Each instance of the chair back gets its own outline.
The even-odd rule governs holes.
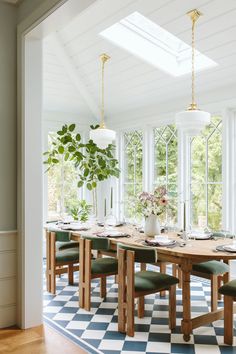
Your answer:
[[[125,252],[126,254],[129,252],[133,252],[134,256],[134,262],[143,263],[153,263],[157,262],[157,254],[156,249],[152,248],[142,247],[138,247],[122,244],[118,244],[118,253],[120,248],[121,249],[127,251]]]
[[[63,242],[69,242],[70,240],[70,232],[64,231],[55,231],[56,239],[56,241]]]
[[[83,236],[82,239],[87,240],[89,240],[91,245],[91,249],[94,250],[109,250],[110,248],[110,240],[105,237],[99,237],[87,236]]]

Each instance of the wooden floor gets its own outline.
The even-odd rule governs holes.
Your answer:
[[[70,341],[63,336],[46,325],[27,330],[23,330],[12,328],[4,329],[0,330],[0,354],[14,353],[21,354],[75,354],[85,354],[86,352],[75,344]]]

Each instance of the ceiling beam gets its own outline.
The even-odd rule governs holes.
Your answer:
[[[61,40],[58,35],[54,33],[52,36],[52,44],[54,52],[57,57],[58,61],[62,64],[65,70],[71,81],[74,85],[83,99],[86,104],[93,115],[94,119],[99,122],[100,120],[100,111],[95,101],[81,79],[79,73],[70,57],[66,51]]]

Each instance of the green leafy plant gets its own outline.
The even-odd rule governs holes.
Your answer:
[[[92,205],[88,204],[84,199],[78,201],[78,205],[73,207],[70,209],[70,213],[74,220],[77,221],[85,222],[88,221],[89,217],[90,214],[92,209]]]
[[[87,200],[80,200],[79,203],[79,209],[78,216],[80,221],[82,222],[86,222],[88,219],[92,209],[92,205],[89,204],[85,201]]]
[[[120,171],[118,167],[118,161],[114,157],[114,145],[110,144],[106,149],[100,149],[91,139],[86,143],[81,142],[81,135],[75,132],[76,124],[72,124],[70,125],[64,125],[57,133],[56,139],[53,142],[50,149],[43,154],[48,157],[44,163],[48,165],[47,171],[60,162],[61,158],[66,161],[70,160],[74,162],[76,168],[78,168],[78,178],[79,176],[78,187],[80,188],[85,184],[87,188],[90,191],[96,188],[99,181],[103,181],[112,176],[119,177]],[[98,126],[91,126],[91,129],[96,129]]]
[[[78,221],[79,219],[78,215],[79,213],[79,207],[73,207],[70,209],[70,213],[73,218],[73,220]]]

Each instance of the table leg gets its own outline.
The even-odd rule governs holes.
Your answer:
[[[181,265],[182,275],[182,292],[183,312],[183,319],[181,323],[181,327],[184,341],[188,342],[190,339],[190,335],[192,332],[191,311],[191,306],[190,295],[191,297],[190,290],[190,278],[192,265],[190,263],[186,262],[186,263]]]

